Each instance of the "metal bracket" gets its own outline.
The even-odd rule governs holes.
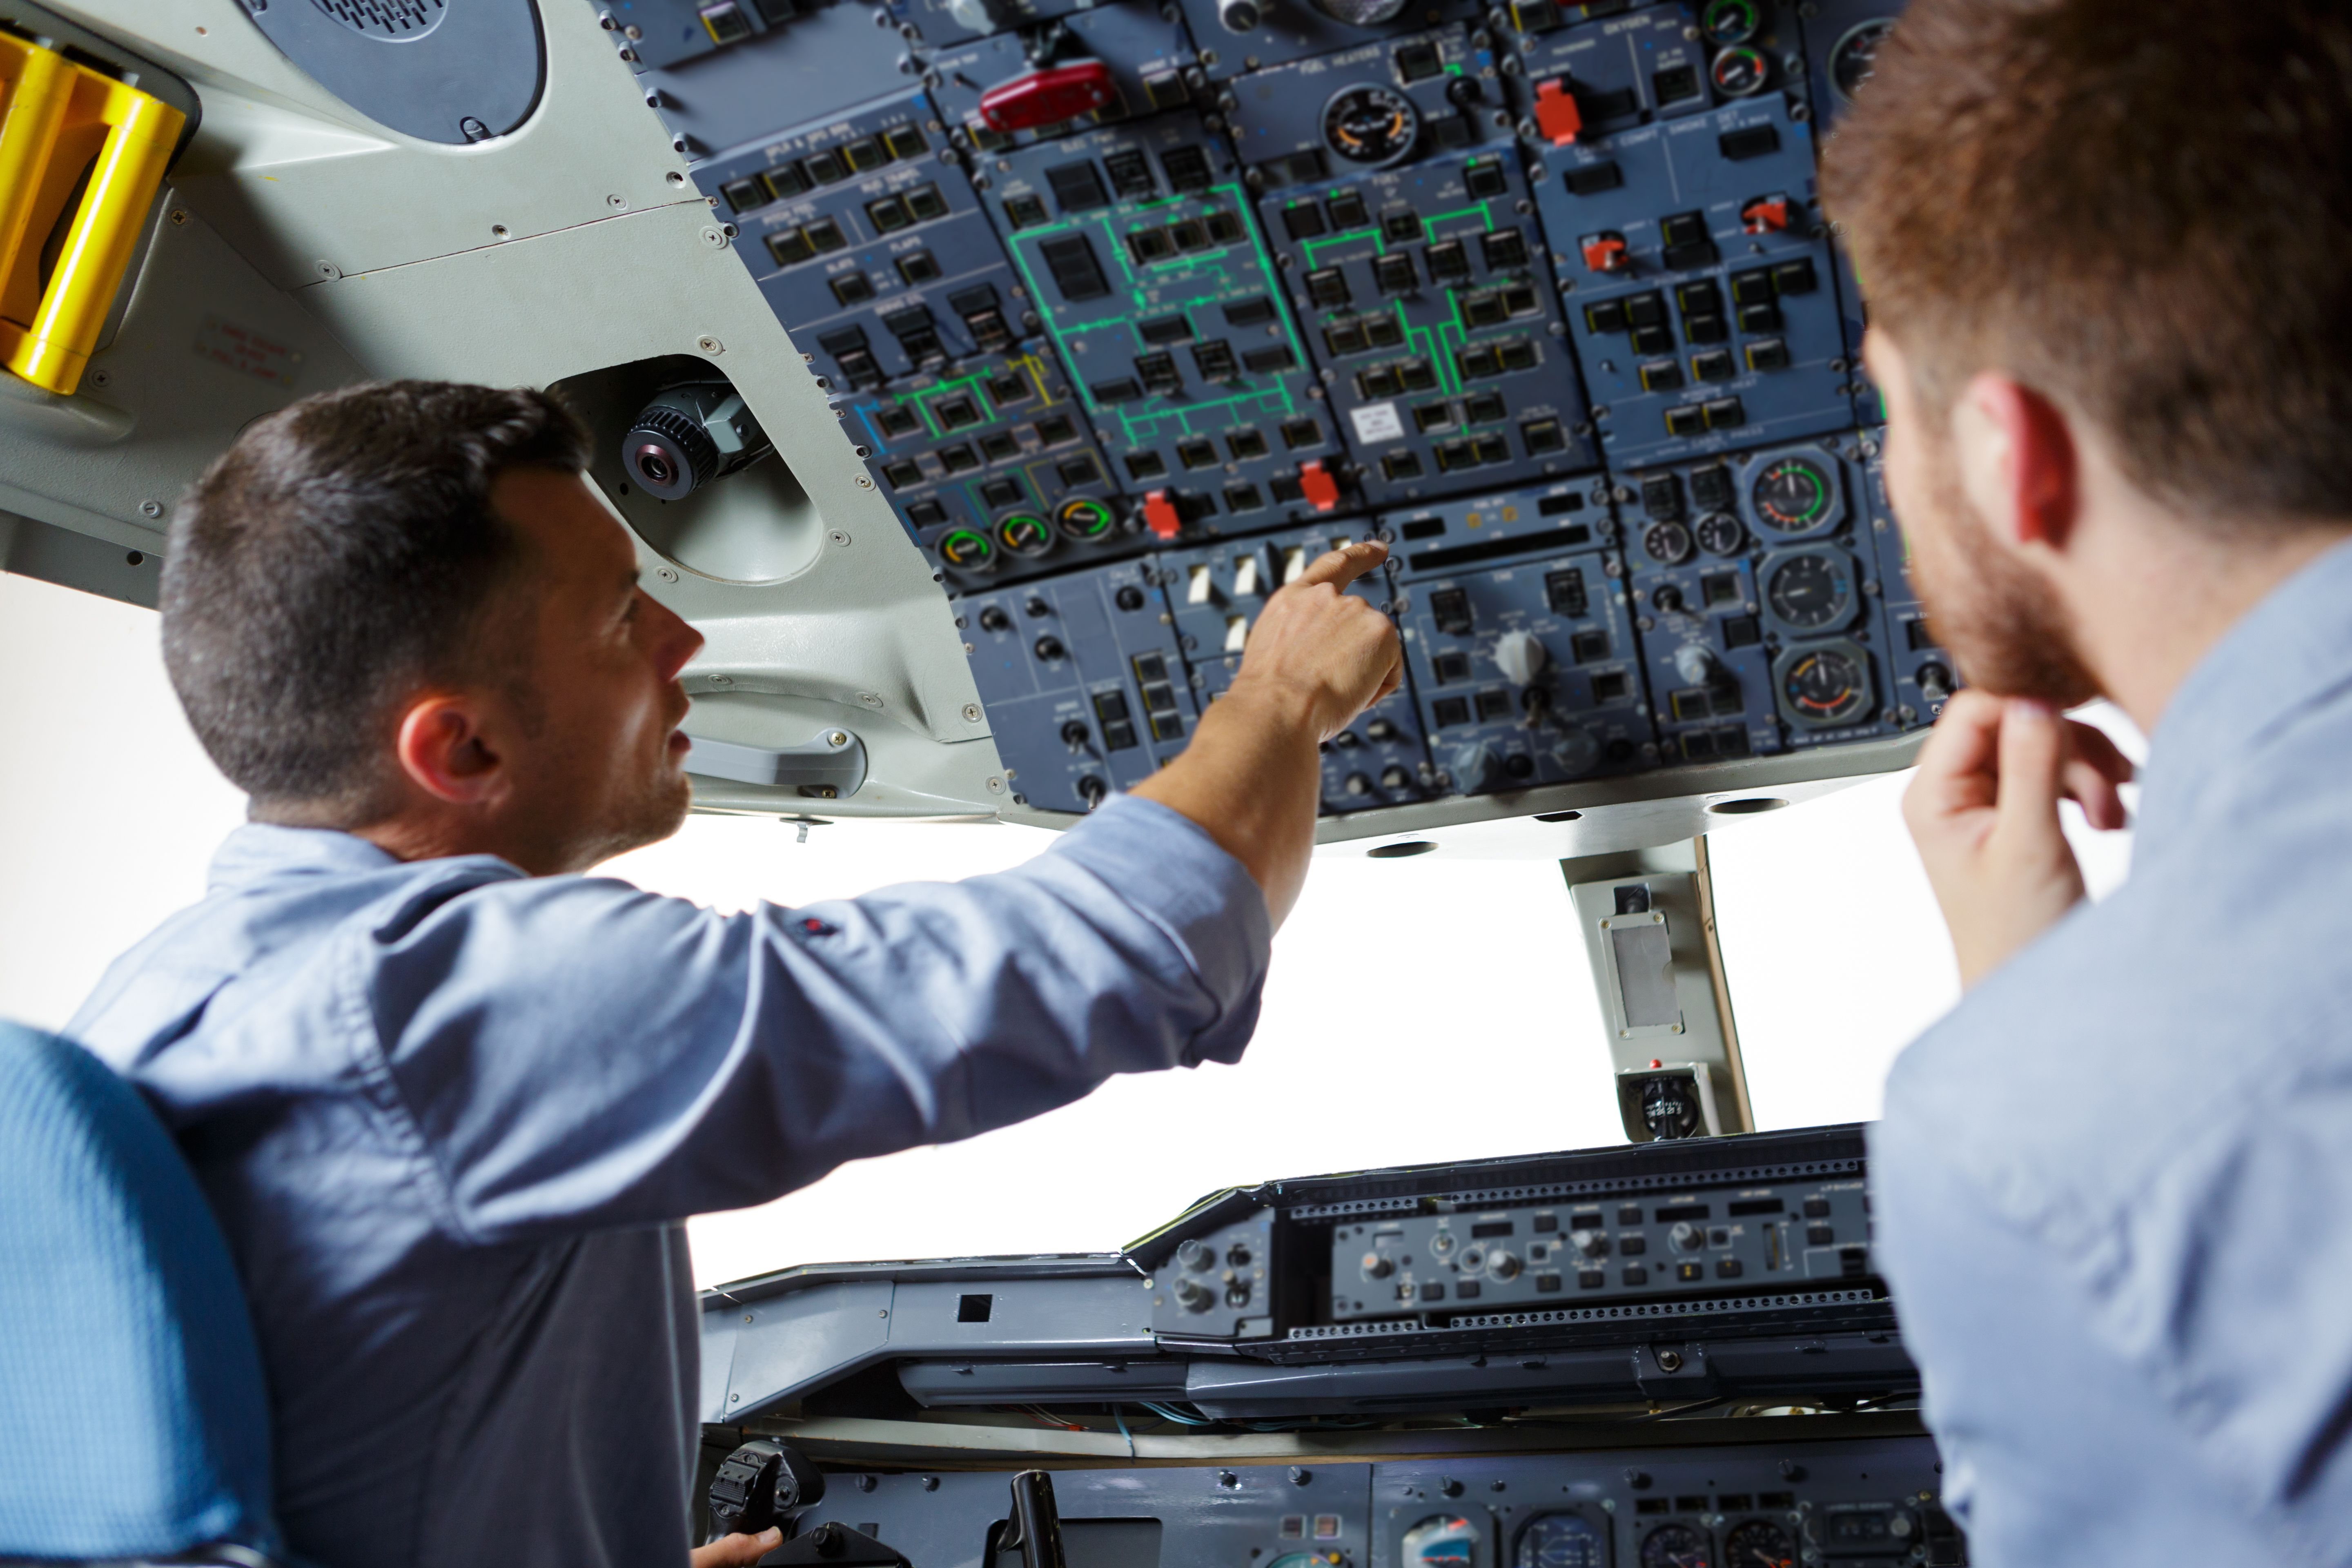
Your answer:
[[[831,800],[853,795],[866,779],[867,757],[862,739],[844,729],[826,729],[801,747],[771,749],[696,736],[685,767],[689,773],[731,782],[793,790],[803,797]]]

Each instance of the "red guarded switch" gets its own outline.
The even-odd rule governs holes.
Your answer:
[[[1622,235],[1612,232],[1588,237],[1580,241],[1581,256],[1589,270],[1604,273],[1625,270],[1632,263],[1627,243]]]
[[[1753,200],[1743,207],[1741,216],[1744,232],[1750,235],[1782,232],[1787,229],[1790,220],[1790,203],[1786,195],[1775,195]]]
[[[1143,516],[1146,526],[1152,534],[1163,541],[1173,541],[1179,534],[1182,525],[1181,514],[1169,491],[1160,489],[1149,492],[1143,500]]]
[[[1302,495],[1319,513],[1334,510],[1340,498],[1339,489],[1334,477],[1326,470],[1321,460],[1316,459],[1302,464],[1298,476]]]
[[[1538,132],[1556,147],[1574,143],[1583,128],[1580,109],[1565,79],[1555,79],[1538,85],[1535,102],[1535,118]]]
[[[1057,124],[1087,114],[1112,103],[1118,96],[1108,66],[1101,60],[1086,60],[1015,78],[984,92],[978,106],[981,119],[991,130],[1008,133]]]

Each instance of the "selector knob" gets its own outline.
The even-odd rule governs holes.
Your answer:
[[[1710,650],[1699,644],[1686,644],[1676,650],[1674,658],[1674,667],[1678,677],[1687,684],[1696,686],[1707,684],[1718,668],[1717,662]]]
[[[1236,34],[1245,34],[1257,28],[1262,21],[1260,7],[1252,0],[1218,0],[1218,18],[1225,30]]]
[[[1360,797],[1369,795],[1373,787],[1372,780],[1365,773],[1358,772],[1349,774],[1343,784],[1344,793],[1352,797]]]
[[[1658,585],[1652,593],[1652,603],[1655,610],[1662,614],[1679,614],[1684,610],[1685,602],[1681,588],[1670,583]]]
[[[1932,661],[1921,664],[1916,677],[1923,697],[1930,701],[1943,701],[1952,694],[1952,679],[1950,671],[1941,663]]]
[[[1543,643],[1531,633],[1523,630],[1504,633],[1497,640],[1494,652],[1495,659],[1507,679],[1518,686],[1530,686],[1549,664],[1551,657]]]
[[[1507,1280],[1516,1278],[1521,1271],[1521,1261],[1513,1254],[1506,1250],[1497,1249],[1490,1252],[1487,1260],[1487,1270],[1496,1279]]]
[[[1502,759],[1495,747],[1486,742],[1475,742],[1457,747],[1448,761],[1458,788],[1467,793],[1477,793],[1494,788],[1500,781],[1502,774]]]
[[[1065,722],[1059,731],[1060,738],[1072,752],[1081,752],[1087,744],[1090,739],[1090,731],[1085,722],[1075,719]]]
[[[1590,731],[1576,726],[1570,726],[1557,735],[1552,743],[1554,756],[1564,772],[1571,778],[1588,774],[1601,763],[1602,749],[1601,743]]]
[[[991,605],[981,610],[979,623],[982,629],[991,632],[1002,632],[1009,629],[1012,625],[1011,618],[1001,606]]]
[[[1108,787],[1099,776],[1087,773],[1077,780],[1076,787],[1078,794],[1089,810],[1099,805],[1108,793]]]
[[[1383,788],[1390,791],[1401,791],[1408,788],[1412,782],[1410,775],[1402,765],[1392,764],[1383,770],[1381,775],[1381,784]]]
[[[1216,1258],[1213,1249],[1202,1241],[1196,1239],[1184,1242],[1177,1251],[1177,1259],[1184,1268],[1199,1271],[1206,1271],[1215,1267]]]
[[[1363,1257],[1361,1263],[1361,1272],[1366,1279],[1378,1279],[1388,1278],[1394,1271],[1394,1266],[1389,1258],[1377,1252],[1368,1252]]]
[[[1601,1231],[1580,1229],[1570,1232],[1570,1245],[1588,1257],[1599,1258],[1606,1255],[1609,1248],[1608,1235]]]
[[[1033,596],[1026,601],[1024,607],[1025,615],[1034,618],[1041,618],[1050,614],[1050,606],[1043,598]]]
[[[1217,1296],[1210,1287],[1195,1279],[1183,1279],[1179,1280],[1174,1288],[1174,1295],[1180,1306],[1188,1312],[1199,1313],[1208,1311],[1214,1304]]]
[[[1375,743],[1385,743],[1400,739],[1400,732],[1396,725],[1386,718],[1375,717],[1365,725],[1365,735]]]
[[[1677,1251],[1696,1251],[1704,1247],[1706,1237],[1703,1228],[1689,1222],[1677,1222],[1671,1229],[1668,1236],[1669,1245]]]

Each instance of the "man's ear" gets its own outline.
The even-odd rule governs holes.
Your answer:
[[[507,791],[509,782],[499,756],[486,739],[478,705],[465,695],[429,694],[414,700],[401,716],[394,747],[401,770],[415,785],[436,799],[458,805],[491,805]]]
[[[2014,549],[2043,548],[2063,552],[2071,540],[2079,505],[2080,456],[2068,418],[2061,408],[2042,395],[1998,373],[1983,372],[1973,377],[1955,403],[1950,415],[1953,447],[1964,492],[2002,545]]]

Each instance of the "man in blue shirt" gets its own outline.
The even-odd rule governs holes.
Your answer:
[[[2143,0],[1915,0],[1828,148],[1823,190],[1870,294],[1869,366],[1886,401],[1886,478],[1935,625],[1973,682],[1940,720],[1905,808],[1953,936],[1967,996],[1898,1061],[1873,1145],[1877,1243],[1978,1564],[2338,1563],[2352,1561],[2352,11],[2336,0],[2148,6]],[[2151,737],[2130,882],[2094,909],[2058,823],[2067,795],[2099,826],[2121,826],[2121,758],[2058,710],[2107,695]]]
[[[253,807],[215,861],[209,894],[116,963],[68,1031],[138,1083],[172,1125],[223,1222],[254,1309],[274,1409],[278,1517],[294,1552],[331,1568],[653,1568],[687,1560],[698,1403],[695,1312],[681,1220],[777,1196],[848,1160],[972,1135],[1076,1100],[1112,1074],[1238,1058],[1254,1027],[1271,935],[1298,896],[1313,839],[1322,741],[1400,682],[1401,652],[1387,619],[1344,587],[1385,557],[1376,542],[1332,552],[1265,604],[1239,674],[1178,761],[1011,873],[731,917],[573,872],[675,831],[688,807],[681,670],[702,638],[639,588],[634,545],[585,481],[583,432],[540,393],[400,382],[310,398],[257,424],[203,478],[175,514],[163,590],[165,663],[200,741]],[[737,1536],[696,1552],[698,1563],[752,1561],[775,1540]]]

